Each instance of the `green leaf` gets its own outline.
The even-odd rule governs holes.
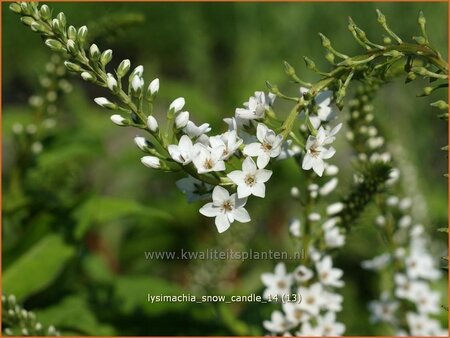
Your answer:
[[[40,311],[36,311],[37,316],[42,323],[47,324],[51,324],[64,333],[68,331],[79,333],[86,335],[114,335],[115,331],[111,326],[100,323],[90,308],[86,300],[80,295],[66,297],[59,303],[53,306]]]
[[[123,217],[134,216],[153,218],[168,220],[172,220],[172,216],[169,212],[143,205],[134,201],[111,197],[93,197],[79,207],[75,213],[75,217],[78,221],[78,224],[75,230],[75,237],[80,239],[93,223],[105,223],[113,221]]]
[[[5,293],[14,294],[20,300],[47,287],[62,271],[66,262],[75,254],[75,249],[64,242],[62,238],[54,234],[45,237],[36,244],[14,262],[4,273],[2,286]]]

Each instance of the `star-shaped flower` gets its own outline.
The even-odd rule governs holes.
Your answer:
[[[333,268],[332,261],[330,256],[325,256],[322,260],[316,263],[316,269],[320,280],[322,284],[335,287],[342,287],[345,283],[340,279],[344,273],[341,269]]]
[[[272,171],[264,169],[258,169],[254,161],[248,156],[244,161],[242,166],[242,170],[236,170],[231,172],[227,175],[237,186],[237,193],[239,198],[243,198],[253,194],[253,195],[264,198],[265,196],[265,185],[264,183],[268,181],[272,175]]]
[[[212,193],[212,198],[213,202],[208,203],[199,210],[202,215],[209,217],[215,217],[215,224],[219,233],[226,231],[235,220],[242,223],[249,222],[251,219],[248,213],[244,207],[247,201],[247,198],[242,199],[238,198],[236,193],[230,196],[229,192],[224,188],[216,185]]]
[[[269,162],[271,158],[274,158],[279,156],[282,150],[283,139],[282,135],[276,135],[274,131],[270,129],[265,125],[260,122],[257,127],[257,138],[259,142],[256,142],[246,145],[243,151],[243,153],[249,156],[257,157],[257,163],[259,168],[264,168]]]
[[[194,147],[194,151],[196,155],[192,160],[197,169],[199,174],[206,173],[214,171],[225,171],[225,163],[221,158],[223,154],[225,148],[223,146],[214,148],[209,148],[202,144],[196,143]]]

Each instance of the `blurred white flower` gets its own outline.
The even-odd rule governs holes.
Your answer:
[[[300,286],[298,292],[301,296],[303,300],[299,303],[299,307],[314,316],[318,315],[321,307],[325,304],[324,292],[322,285],[319,283],[315,283],[308,287]]]
[[[271,315],[271,320],[267,320],[263,321],[263,325],[266,330],[273,334],[286,332],[294,326],[282,313],[281,311],[274,311]]]
[[[321,283],[324,285],[336,287],[342,287],[345,283],[340,279],[343,275],[343,271],[337,268],[333,268],[332,261],[330,256],[324,256],[321,261],[316,263],[316,269]]]
[[[261,279],[266,288],[263,293],[263,299],[269,299],[269,297],[282,296],[291,293],[292,279],[292,275],[287,273],[286,270],[285,263],[279,262],[275,267],[274,273],[264,273],[261,275]]]
[[[305,266],[304,265],[300,265],[294,270],[293,275],[295,280],[299,282],[305,282],[309,280],[313,277],[313,271],[309,269]]]
[[[259,168],[264,168],[269,162],[271,158],[275,158],[279,156],[281,152],[283,139],[282,135],[276,135],[274,131],[270,129],[265,125],[260,122],[257,127],[257,138],[259,142],[256,142],[246,145],[243,151],[244,154],[250,156],[257,157],[257,164]]]
[[[266,99],[264,92],[257,91],[254,96],[250,97],[248,102],[245,102],[244,105],[245,108],[236,108],[235,113],[236,117],[241,119],[248,120],[260,119],[264,117],[266,109],[267,109],[272,105],[275,98],[274,94],[269,93]]]

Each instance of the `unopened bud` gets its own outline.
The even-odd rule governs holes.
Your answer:
[[[175,119],[175,125],[177,129],[181,129],[185,127],[187,124],[189,120],[189,112],[187,111],[183,111],[178,114]]]
[[[119,78],[120,78],[126,75],[128,72],[130,68],[130,60],[126,59],[119,64],[117,71],[117,74]]]
[[[103,66],[105,66],[111,61],[112,57],[112,51],[113,50],[110,49],[106,50],[101,54],[100,61]]]
[[[113,110],[117,109],[117,105],[114,103],[113,103],[107,99],[103,97],[99,97],[94,99],[95,103],[102,107]]]
[[[155,132],[158,130],[158,124],[156,119],[151,115],[147,118],[147,127],[148,127],[150,131]]]

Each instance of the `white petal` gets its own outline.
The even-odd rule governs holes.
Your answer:
[[[252,194],[252,189],[248,186],[244,184],[240,184],[242,185],[238,185],[237,192],[237,194],[239,198],[243,198],[247,197]]]
[[[302,165],[302,169],[307,170],[311,169],[313,164],[313,157],[309,154],[307,153],[303,159]]]
[[[317,159],[313,161],[312,166],[313,170],[315,171],[318,176],[322,176],[324,169],[324,162],[322,160],[318,159]]]
[[[261,152],[263,153],[260,153],[257,159],[257,162],[258,168],[265,168],[268,164],[270,160],[270,155],[265,152]]]
[[[236,221],[243,223],[249,222],[251,219],[249,214],[246,209],[242,208],[238,208],[240,209],[236,209],[232,212],[234,217]]]
[[[223,233],[225,231],[230,227],[230,223],[226,214],[220,213],[222,214],[217,215],[217,216],[215,219],[215,224],[219,233]]]
[[[252,192],[255,196],[263,198],[265,197],[265,185],[262,183],[256,183],[252,188]]]
[[[244,179],[245,175],[244,175],[243,171],[239,170],[236,170],[231,172],[227,175],[235,184],[239,185],[244,184]]]
[[[335,154],[336,150],[332,147],[331,147],[327,149],[326,150],[321,152],[321,157],[324,159],[328,159],[330,158]]]
[[[268,181],[272,175],[272,171],[264,169],[259,169],[256,174],[256,179],[258,183],[264,183]]]
[[[250,173],[252,174],[256,172],[257,168],[255,163],[251,157],[247,157],[244,161],[242,167],[244,173],[246,174]]]
[[[199,209],[199,212],[203,215],[207,217],[216,217],[220,212],[219,208],[213,206],[213,203],[208,203]]]
[[[214,203],[221,203],[226,200],[230,197],[229,192],[224,188],[220,186],[216,186],[213,191],[212,196]]]
[[[264,142],[265,137],[267,132],[268,132],[268,127],[262,123],[259,123],[257,127],[257,137],[258,139],[261,143]]]
[[[253,143],[252,143],[245,146],[243,152],[246,155],[254,157],[258,156],[262,151],[261,144],[257,142]]]

